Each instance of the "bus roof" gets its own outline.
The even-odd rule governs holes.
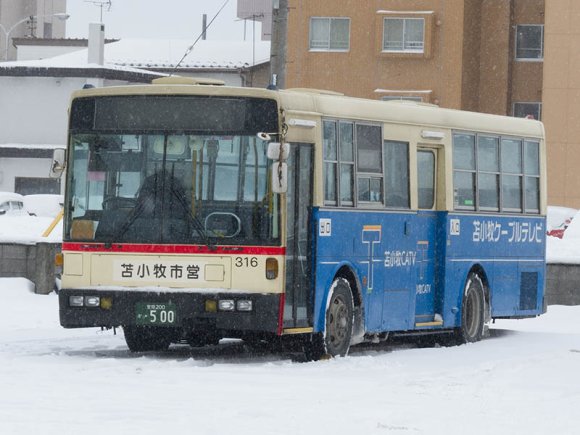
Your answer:
[[[92,96],[144,95],[200,95],[233,96],[275,99],[283,110],[295,116],[303,115],[402,124],[482,132],[486,133],[541,138],[545,136],[543,124],[535,120],[441,108],[435,105],[406,101],[388,101],[372,100],[346,96],[329,91],[306,89],[271,90],[256,88],[193,84],[172,84],[162,83],[158,84],[83,89],[73,93],[72,98]]]

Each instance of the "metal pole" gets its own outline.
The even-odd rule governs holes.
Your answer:
[[[287,30],[288,8],[288,0],[273,0],[272,28],[271,53],[270,69],[271,75],[271,84],[275,84],[279,88],[285,88],[286,68]]]

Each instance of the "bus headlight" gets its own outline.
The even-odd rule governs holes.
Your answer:
[[[74,307],[80,307],[84,306],[84,297],[82,296],[69,296],[69,306]]]
[[[234,300],[227,299],[225,300],[219,300],[218,303],[218,307],[220,311],[234,311],[235,305],[235,304]]]
[[[100,305],[100,297],[96,296],[85,296],[84,301],[84,305],[87,307],[99,307]]]
[[[236,310],[239,311],[246,311],[244,312],[252,311],[253,305],[251,300],[238,300],[236,304]]]

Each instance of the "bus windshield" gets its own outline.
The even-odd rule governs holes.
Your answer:
[[[277,198],[268,192],[268,163],[266,155],[267,142],[258,139],[255,135],[151,134],[103,134],[93,133],[72,133],[69,162],[68,204],[65,231],[65,240],[91,240],[109,243],[168,243],[271,244],[279,244],[278,210]]]

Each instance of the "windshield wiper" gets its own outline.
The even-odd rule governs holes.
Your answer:
[[[193,214],[182,195],[177,191],[172,182],[170,186],[170,191],[174,196],[182,207],[188,217],[193,224],[196,230],[201,237],[205,245],[210,248],[214,248],[214,244],[215,245],[207,234],[203,224],[200,220],[198,216]]]

